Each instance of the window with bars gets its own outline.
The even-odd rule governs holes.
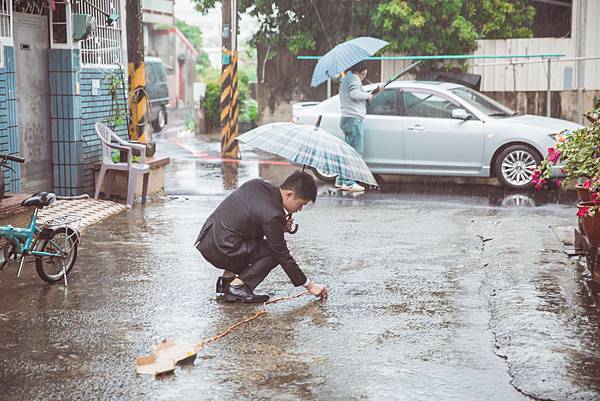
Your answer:
[[[12,22],[11,18],[12,14],[12,0],[0,0],[0,66],[4,66],[4,46],[12,44]]]
[[[51,25],[52,37],[52,43],[55,45],[68,45],[68,38],[70,30],[68,25],[69,21],[68,15],[70,11],[70,7],[65,0],[56,0],[52,12],[52,21]]]
[[[105,65],[112,65],[123,62],[122,41],[122,27],[125,22],[121,17],[121,0],[81,0],[76,3],[75,12],[79,13],[92,15],[96,21],[97,28],[89,37],[81,42],[82,64]]]

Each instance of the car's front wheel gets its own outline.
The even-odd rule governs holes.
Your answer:
[[[494,168],[496,176],[503,185],[517,189],[529,188],[532,184],[532,179],[535,168],[541,163],[541,157],[538,152],[529,146],[520,144],[510,146],[500,152],[496,160]]]
[[[314,174],[322,181],[328,183],[332,183],[334,182],[337,175],[327,173],[315,168],[311,168]]]

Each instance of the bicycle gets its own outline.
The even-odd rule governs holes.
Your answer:
[[[68,287],[67,276],[75,264],[80,236],[78,227],[82,217],[71,215],[65,215],[45,222],[37,227],[39,210],[52,204],[58,197],[53,193],[40,192],[24,200],[20,205],[35,208],[28,227],[20,228],[9,225],[0,226],[0,238],[6,239],[6,243],[0,251],[0,272],[10,263],[19,263],[19,269],[17,274],[19,278],[27,257],[35,257],[36,272],[40,278],[48,283],[52,283],[64,279],[64,285]],[[8,161],[22,163],[26,160],[16,156],[0,154],[0,166],[10,168],[6,165]]]

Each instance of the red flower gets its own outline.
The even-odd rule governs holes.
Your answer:
[[[586,179],[582,185],[582,186],[584,189],[588,189],[588,190],[590,189],[592,185],[592,181],[590,179]]]
[[[561,181],[560,179],[556,179],[555,182],[556,186],[559,187],[561,186]]]
[[[600,194],[596,192],[593,192],[591,198],[594,203],[599,203],[600,199]]]
[[[577,215],[579,218],[583,217],[589,212],[590,208],[588,207],[581,207],[583,208],[579,208]]]
[[[556,151],[555,149],[551,147],[552,148],[548,148],[548,154],[547,158],[550,163],[555,164],[559,161],[561,153],[559,152],[561,151]]]

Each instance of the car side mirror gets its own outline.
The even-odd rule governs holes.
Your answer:
[[[461,120],[465,121],[471,118],[471,117],[464,109],[458,108],[457,109],[453,109],[452,112],[451,118],[454,119],[461,119]]]

